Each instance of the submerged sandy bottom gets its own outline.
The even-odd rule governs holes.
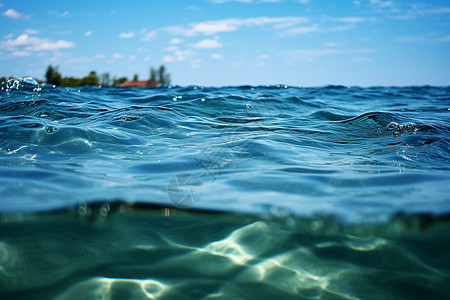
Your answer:
[[[450,278],[450,261],[447,250],[450,243],[449,227],[444,218],[437,219],[423,216],[405,217],[397,216],[384,223],[345,225],[334,219],[320,216],[307,219],[288,217],[264,216],[258,217],[221,213],[188,211],[164,208],[101,204],[90,207],[85,207],[44,214],[2,214],[0,226],[0,298],[6,299],[253,299],[444,299],[450,296],[445,284]]]

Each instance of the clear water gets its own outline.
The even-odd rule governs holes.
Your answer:
[[[31,79],[2,84],[0,95],[0,299],[252,299],[403,299],[448,298],[450,294],[444,283],[450,280],[450,230],[450,87],[374,87],[368,88],[333,86],[310,88],[280,86],[198,87],[163,87],[151,89],[107,87],[56,88],[38,85]]]

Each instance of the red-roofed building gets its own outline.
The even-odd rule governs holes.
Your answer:
[[[123,83],[119,85],[122,87],[140,87],[155,86],[159,84],[160,83],[149,85],[148,86],[148,81],[144,80],[138,80],[136,81],[126,81]]]

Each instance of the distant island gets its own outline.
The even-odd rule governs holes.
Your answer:
[[[53,66],[49,65],[46,71],[45,76],[46,80],[42,81],[38,80],[39,83],[46,83],[58,86],[79,86],[92,85],[113,86],[136,87],[150,87],[160,85],[166,85],[170,84],[170,74],[168,74],[164,65],[162,65],[156,69],[152,67],[150,69],[150,78],[147,80],[138,80],[138,74],[134,75],[132,81],[125,77],[116,78],[116,77],[111,78],[110,73],[104,73],[98,76],[96,72],[92,71],[86,76],[82,78],[68,77],[63,77],[58,71],[58,66]],[[13,77],[0,77],[0,83],[6,81]]]

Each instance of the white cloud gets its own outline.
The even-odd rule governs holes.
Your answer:
[[[397,37],[397,41],[400,42],[411,42],[416,43],[429,42],[450,42],[450,35],[447,35],[439,37],[428,34],[424,35],[406,36]]]
[[[359,17],[339,17],[341,18],[336,18],[330,19],[333,21],[347,23],[358,23],[365,22],[366,20],[366,19]]]
[[[266,54],[261,54],[259,58],[262,59],[264,59],[265,60],[270,58],[270,56]]]
[[[105,57],[106,56],[102,54],[98,54],[94,57],[97,59],[104,59]]]
[[[138,52],[149,52],[149,48],[139,47],[137,49]]]
[[[62,35],[69,35],[73,33],[72,31],[68,30],[66,31],[57,31],[53,32],[53,34]]]
[[[22,14],[13,9],[9,9],[5,11],[3,15],[11,18],[18,19],[22,16]]]
[[[340,31],[345,31],[350,30],[354,28],[354,25],[350,24],[346,25],[342,25],[336,26],[329,28],[329,31],[333,32]]]
[[[129,58],[131,60],[135,60],[136,59],[136,55],[130,55]]]
[[[31,54],[30,52],[26,51],[15,51],[11,53],[11,56],[16,57],[23,57],[30,56]]]
[[[76,45],[72,42],[63,40],[53,41],[49,39],[30,36],[26,34],[23,34],[15,39],[8,39],[7,41],[0,43],[0,48],[17,51],[20,51],[16,49],[28,51],[35,51],[54,50],[70,48]]]
[[[223,45],[221,43],[214,39],[205,39],[193,45],[194,48],[202,48],[206,49],[217,48],[221,47]]]
[[[141,40],[144,41],[148,41],[153,40],[156,36],[158,32],[157,30],[147,31],[147,29],[143,29],[139,32],[143,35],[142,36]]]
[[[169,43],[172,44],[179,44],[183,42],[183,40],[179,38],[175,38],[171,39]]]
[[[92,35],[92,31],[88,31],[85,33],[85,37],[86,36],[88,37]]]
[[[24,32],[27,34],[33,35],[31,34],[37,34],[41,32],[38,30],[30,29],[26,29]]]
[[[196,33],[201,33],[207,35],[212,35],[221,32],[226,32],[233,31],[237,30],[237,26],[236,24],[232,24],[232,22],[212,22],[208,23],[204,22],[206,23],[199,23],[195,25],[192,27],[192,31]]]
[[[199,7],[192,5],[188,6],[185,8],[189,10],[201,11],[201,9]]]
[[[110,15],[114,15],[118,12],[116,10],[112,10],[111,12],[110,10]]]
[[[170,55],[163,57],[163,62],[181,62],[192,59],[197,53],[191,50],[181,50],[177,49],[173,51],[172,55]]]
[[[116,59],[120,59],[123,58],[123,55],[119,53],[114,53],[112,56],[112,58]]]
[[[282,53],[282,57],[286,58],[291,62],[297,60],[305,60],[310,61],[312,58],[317,57],[333,55],[350,54],[372,53],[378,51],[375,49],[366,48],[354,49],[344,49],[328,48],[323,49],[302,49],[286,51]]]
[[[444,36],[440,38],[436,39],[440,42],[450,42],[450,35],[445,35],[447,36]]]
[[[49,11],[48,13],[57,17],[65,17],[70,16],[70,15],[69,11],[66,11],[62,13],[59,12],[54,10]]]
[[[336,47],[339,45],[337,43],[333,42],[326,42],[325,41],[324,46],[329,47]]]
[[[218,53],[214,53],[216,54],[212,54],[211,57],[213,59],[223,59],[224,57],[224,56]]]
[[[284,28],[293,26],[299,23],[309,22],[309,19],[304,17],[257,17],[255,18],[248,18],[242,19],[236,18],[208,21],[192,24],[185,26],[177,25],[163,28],[163,30],[176,35],[193,36],[200,34],[207,35],[212,35],[223,32],[230,32],[238,30],[239,27],[244,26],[258,26],[273,25],[273,28]]]
[[[450,13],[450,7],[435,7],[437,8],[425,9],[417,9],[417,13],[422,14],[441,14]]]
[[[134,32],[127,32],[129,33],[122,32],[124,33],[120,33],[119,36],[121,38],[126,38],[124,39],[132,38],[136,35],[135,34]]]
[[[165,51],[174,51],[178,50],[178,47],[176,46],[170,46],[163,49]]]
[[[387,7],[392,7],[394,6],[394,2],[390,1],[371,0],[370,0],[370,4],[374,6],[377,6],[382,8]]]
[[[164,56],[162,60],[164,63],[168,63],[173,62],[176,60],[171,56]]]
[[[291,35],[304,34],[318,31],[319,29],[320,28],[316,25],[312,25],[314,26],[300,27],[296,27],[289,29],[286,33]]]

